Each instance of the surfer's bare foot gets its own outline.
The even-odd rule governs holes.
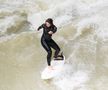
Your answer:
[[[51,66],[48,66],[49,71],[50,70],[54,70],[55,69]]]

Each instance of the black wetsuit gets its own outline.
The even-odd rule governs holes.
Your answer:
[[[44,25],[43,23],[38,29],[39,31],[42,27],[43,29],[43,33],[41,39],[41,43],[44,48],[47,52],[48,53],[47,56],[47,62],[49,67],[51,64],[51,60],[52,52],[51,48],[52,48],[56,51],[55,52],[54,56],[56,59],[60,51],[60,48],[52,38],[52,35],[47,33],[50,31],[52,31],[54,34],[57,30],[57,27],[54,25],[50,27],[46,27],[45,23]]]

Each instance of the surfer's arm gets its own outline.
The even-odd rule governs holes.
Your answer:
[[[55,25],[53,30],[52,28],[52,30],[47,33],[52,34],[53,34],[57,31],[57,27]]]
[[[54,28],[52,31],[54,34],[57,30],[57,27],[55,25]]]
[[[38,31],[44,27],[44,24],[40,25],[42,26],[39,26],[37,30],[38,30]]]

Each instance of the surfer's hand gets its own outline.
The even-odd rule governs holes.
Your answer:
[[[39,31],[39,29],[35,30],[38,31]]]
[[[53,32],[51,31],[47,32],[50,34],[53,34]]]

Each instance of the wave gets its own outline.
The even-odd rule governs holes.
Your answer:
[[[0,0],[0,38],[0,69],[2,74],[0,76],[1,81],[0,88],[10,90],[19,90],[17,89],[23,90],[27,89],[36,90],[36,89],[41,90],[92,90],[102,90],[102,89],[106,90],[108,89],[107,85],[108,81],[107,77],[108,75],[107,71],[108,67],[107,63],[108,56],[107,58],[108,48],[107,49],[108,44],[107,42],[108,36],[108,32],[107,28],[108,22],[107,20],[108,16],[108,1],[106,0],[68,0],[53,0],[55,1],[50,0],[44,1],[46,0],[17,0],[19,1],[13,0]],[[42,69],[46,66],[46,53],[42,47],[39,41],[42,31],[36,32],[37,27],[43,23],[45,19],[50,17],[54,19],[54,24],[58,27],[58,31],[53,37],[60,46],[64,53],[66,57],[66,62],[64,66],[64,70],[61,75],[49,81],[44,82],[40,80],[40,73]]]

